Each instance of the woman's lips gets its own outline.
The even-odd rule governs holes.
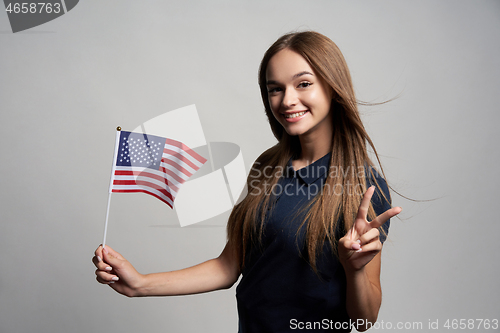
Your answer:
[[[282,114],[286,121],[289,122],[297,122],[304,118],[309,111],[307,110],[303,111],[301,111],[290,113],[288,113]]]

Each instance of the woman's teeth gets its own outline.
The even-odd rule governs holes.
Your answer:
[[[285,118],[289,119],[301,116],[305,114],[307,112],[305,111],[301,111],[303,112],[299,112],[290,114],[284,114]]]

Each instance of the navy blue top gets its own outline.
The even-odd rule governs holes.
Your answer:
[[[239,319],[239,333],[291,332],[307,325],[314,325],[314,332],[331,332],[344,323],[349,323],[349,318],[346,309],[346,280],[343,267],[332,252],[329,243],[325,242],[323,253],[317,258],[317,266],[321,279],[312,269],[307,259],[307,250],[304,246],[306,230],[305,226],[296,234],[305,215],[298,215],[300,208],[314,198],[322,189],[326,179],[331,153],[298,171],[294,171],[290,159],[286,171],[273,190],[275,206],[266,216],[261,246],[254,246],[247,252],[242,278],[236,290]],[[384,200],[377,189],[372,198],[372,204],[377,215],[390,208],[390,204]],[[385,180],[377,177],[377,182],[388,198],[389,192]],[[389,220],[381,227],[388,233]],[[339,226],[339,238],[344,235],[343,226]],[[350,328],[345,327],[336,331],[343,332],[350,332]],[[382,242],[386,239],[381,233],[380,238]]]

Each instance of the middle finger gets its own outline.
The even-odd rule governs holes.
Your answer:
[[[379,239],[379,235],[380,233],[378,229],[375,228],[371,229],[362,235],[359,239],[360,240],[360,244],[363,245],[370,243]]]

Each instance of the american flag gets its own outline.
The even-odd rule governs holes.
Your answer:
[[[149,194],[161,200],[172,208],[174,200],[181,185],[205,163],[207,160],[179,141],[147,134],[121,131],[115,150],[115,160],[110,188],[110,192],[141,192]]]

